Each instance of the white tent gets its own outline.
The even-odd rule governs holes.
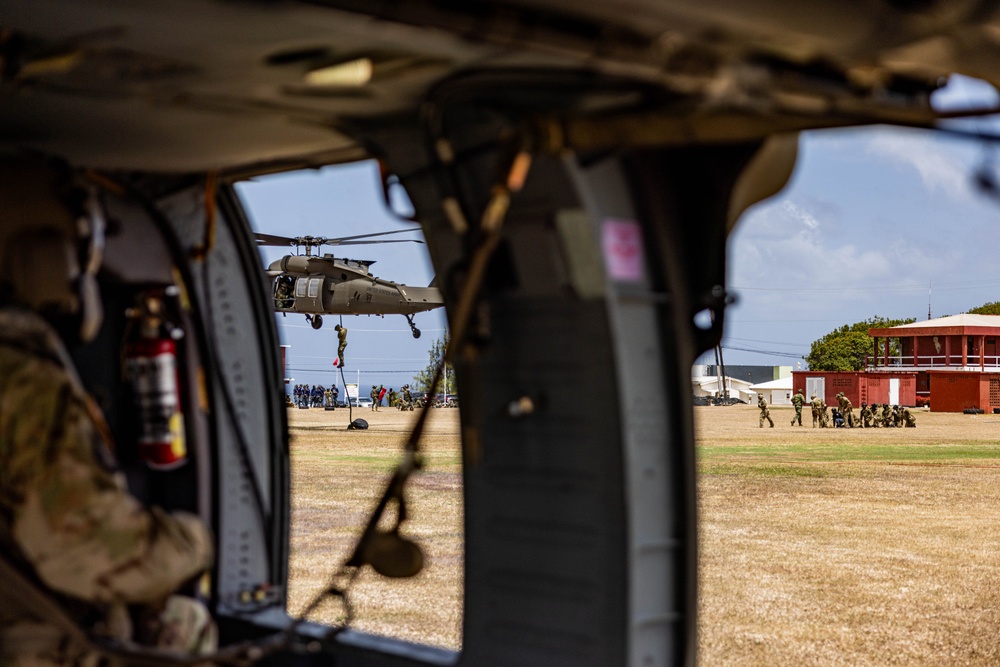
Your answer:
[[[750,390],[762,395],[769,405],[786,405],[791,404],[791,398],[793,391],[792,377],[785,377],[770,381],[753,385],[749,387]]]

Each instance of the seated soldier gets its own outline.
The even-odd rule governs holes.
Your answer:
[[[293,279],[289,276],[280,276],[275,280],[274,299],[274,304],[277,309],[290,309],[294,304],[294,288]]]
[[[207,610],[195,600],[171,594],[212,564],[212,540],[204,524],[195,516],[143,507],[127,490],[112,458],[107,425],[81,384],[64,345],[91,339],[100,327],[102,316],[95,275],[100,258],[93,245],[84,269],[79,260],[81,226],[92,240],[101,237],[102,216],[95,196],[72,186],[69,177],[39,164],[0,160],[0,229],[4,250],[0,257],[0,433],[0,543],[5,561],[63,605],[66,614],[87,632],[123,640],[141,634],[149,643],[165,648],[206,653],[215,649],[215,629]],[[12,587],[0,586],[0,665],[100,664],[90,647],[75,644],[65,629],[45,614],[6,598]],[[144,624],[133,633],[130,611]]]

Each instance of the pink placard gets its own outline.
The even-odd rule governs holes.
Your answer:
[[[637,222],[629,220],[605,219],[602,225],[602,245],[605,263],[608,274],[614,280],[637,282],[642,280],[644,276],[644,247],[641,227]]]

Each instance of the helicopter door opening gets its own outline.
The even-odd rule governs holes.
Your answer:
[[[292,278],[287,276],[278,276],[274,281],[273,292],[273,296],[275,308],[279,310],[289,310],[293,308],[295,303],[294,286],[294,282]]]
[[[314,247],[307,263],[303,249],[292,250],[286,245],[260,245],[262,269],[288,256],[284,269],[295,311],[311,317],[310,323],[280,315],[274,320],[285,353],[284,394],[273,399],[287,407],[292,494],[286,611],[297,617],[330,585],[331,577],[351,554],[358,535],[386,484],[385,472],[397,464],[422,404],[430,404],[429,425],[434,434],[421,439],[424,466],[407,487],[404,521],[378,542],[392,554],[414,555],[407,542],[417,543],[426,560],[418,577],[392,579],[365,565],[350,591],[353,612],[350,635],[370,646],[396,654],[416,651],[440,664],[454,662],[463,645],[465,530],[459,416],[455,374],[450,368],[435,391],[430,386],[435,360],[448,340],[444,308],[416,314],[424,336],[416,341],[402,312],[356,314],[375,278],[367,273],[373,262],[385,280],[404,285],[427,285],[436,275],[420,228],[389,211],[382,199],[375,161],[257,178],[234,185],[257,233],[301,239],[337,239],[372,233],[400,233],[369,243],[328,244],[332,252]],[[309,622],[335,626],[343,620],[343,607],[329,599],[308,613]],[[347,330],[341,363],[337,325]],[[347,430],[359,417],[369,423],[366,430]],[[385,519],[399,519],[395,503]],[[313,324],[320,318],[328,321],[319,329]],[[277,305],[279,285],[275,282],[273,295]]]

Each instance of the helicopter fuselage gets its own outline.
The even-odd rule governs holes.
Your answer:
[[[273,293],[275,311],[312,315],[334,314],[349,315],[383,315],[398,314],[406,316],[443,306],[443,297],[437,288],[408,286],[369,275],[368,268],[373,262],[319,257],[289,255],[270,263],[268,274],[274,276]]]

